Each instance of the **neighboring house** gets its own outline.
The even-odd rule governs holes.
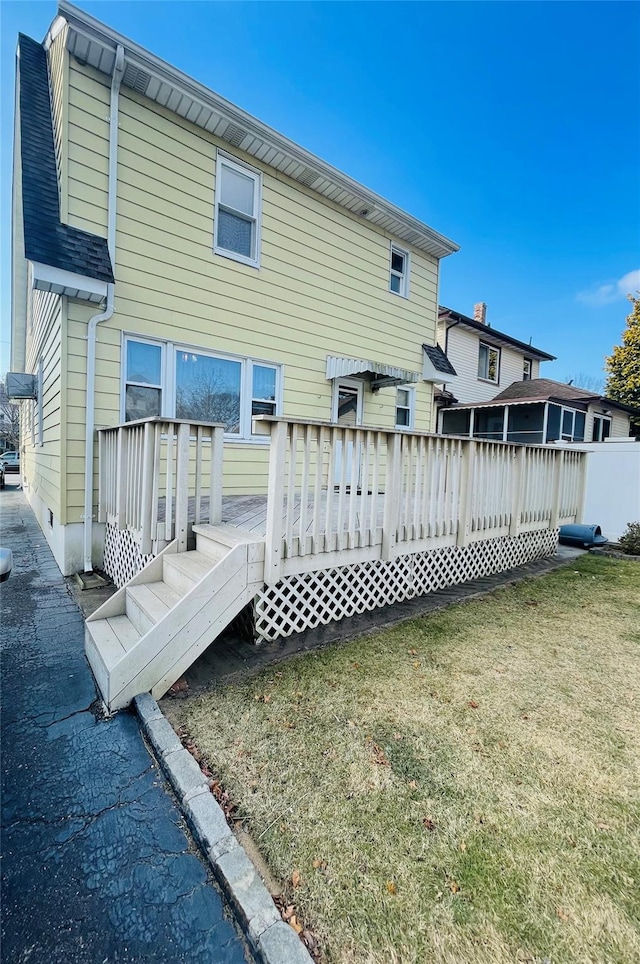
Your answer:
[[[443,306],[439,307],[437,340],[457,374],[455,379],[445,380],[445,390],[440,396],[442,404],[452,400],[451,395],[459,403],[472,403],[492,400],[499,390],[505,388],[515,381],[539,378],[540,362],[554,360],[554,356],[495,329],[486,323],[486,304],[479,303],[474,306],[474,318],[470,317]]]
[[[628,438],[630,431],[630,418],[638,411],[623,404],[574,386],[548,379],[534,378],[514,382],[490,401],[471,404],[454,404],[440,413],[441,432],[446,435],[456,435],[533,444],[543,444],[560,440],[568,442],[602,442],[609,438]]]
[[[433,382],[424,381],[422,345],[435,346],[439,260],[457,250],[457,245],[201,85],[72,6],[63,3],[43,45],[21,35],[19,42],[15,151],[12,368],[41,379],[39,398],[23,403],[25,490],[66,575],[101,561],[101,532],[86,535],[99,496],[92,461],[94,428],[154,415],[225,422],[225,492],[254,493],[259,476],[266,478],[269,442],[252,434],[252,416],[258,413],[430,431],[434,423]]]

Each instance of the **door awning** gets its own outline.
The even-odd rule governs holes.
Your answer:
[[[342,377],[348,377],[361,378],[370,381],[372,391],[376,391],[381,388],[410,383],[417,383],[420,379],[420,375],[385,363],[362,359],[347,358],[334,356],[327,356],[326,367],[326,377],[330,380]]]

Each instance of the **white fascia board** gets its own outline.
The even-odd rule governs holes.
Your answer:
[[[38,262],[31,262],[32,270],[33,287],[48,290],[52,288],[59,289],[65,289],[63,293],[93,301],[97,298],[106,298],[108,286],[106,282]]]
[[[423,381],[430,382],[436,384],[455,384],[459,381],[458,376],[437,369],[425,351],[423,357],[423,372],[422,377]]]
[[[459,245],[326,162],[195,80],[107,26],[65,0],[59,0],[58,14],[66,19],[72,28],[110,49],[114,53],[119,44],[125,49],[125,62],[138,67],[191,98],[199,105],[218,113],[230,122],[256,137],[277,152],[281,152],[291,159],[317,172],[318,176],[326,179],[349,194],[356,194],[362,201],[362,208],[371,213],[374,209],[385,214],[403,228],[414,232],[437,250],[437,257],[444,257],[459,251]],[[393,227],[389,227],[389,233],[394,234]],[[405,244],[412,243],[400,238]]]

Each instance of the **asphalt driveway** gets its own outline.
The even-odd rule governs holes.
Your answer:
[[[97,713],[96,690],[83,651],[83,620],[23,494],[10,483],[0,495],[0,544],[14,549],[14,568],[10,580],[2,585],[0,619],[2,677],[2,959],[8,962],[46,961],[99,963],[136,961],[241,964],[252,959],[205,864],[194,847],[178,809],[142,739],[136,718],[124,712],[106,721]]]

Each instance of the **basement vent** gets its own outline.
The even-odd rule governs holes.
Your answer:
[[[145,93],[148,87],[151,78],[150,74],[131,64],[127,64],[123,77],[122,83],[126,86],[140,93]]]
[[[246,135],[246,131],[239,127],[233,124],[229,124],[226,129],[223,135],[224,139],[235,146],[239,146]]]
[[[318,179],[319,175],[314,171],[308,168],[306,168],[297,178],[298,181],[306,186],[310,187]]]

